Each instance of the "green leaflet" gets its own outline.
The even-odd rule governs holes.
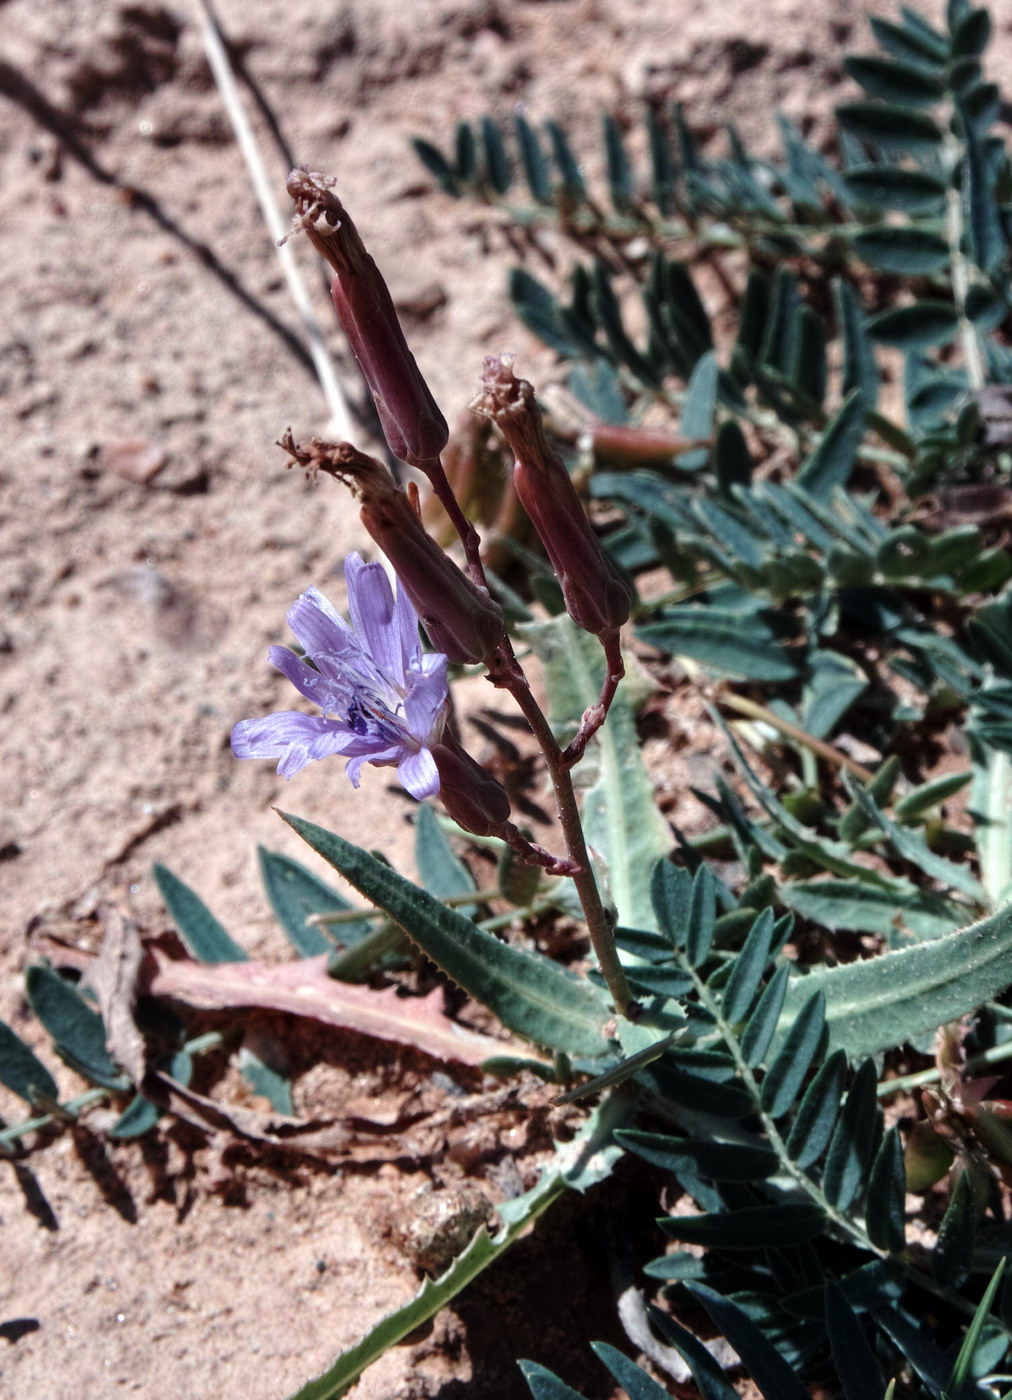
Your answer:
[[[59,1099],[58,1087],[50,1072],[34,1053],[5,1022],[0,1021],[0,1083],[34,1107],[40,1096],[55,1101]]]
[[[608,1047],[601,1029],[610,1012],[604,994],[543,956],[518,950],[477,928],[470,919],[447,907],[364,850],[321,827],[285,813],[279,813],[292,828],[359,891],[390,916],[435,964],[472,996],[490,1008],[505,1026],[536,1043],[576,1055],[593,1056],[605,1053]]]
[[[247,960],[247,954],[232,938],[196,893],[172,872],[157,862],[153,867],[154,878],[169,914],[175,923],[191,955],[200,962],[215,963]]]
[[[607,721],[593,742],[586,763],[598,760],[597,778],[583,793],[582,803],[586,843],[603,858],[607,874],[608,891],[616,907],[620,925],[652,931],[658,930],[649,896],[651,871],[658,858],[667,855],[672,843],[666,825],[655,805],[653,786],[643,764],[635,730],[636,696],[631,675],[620,686]],[[579,630],[566,615],[525,626],[521,631],[543,663],[552,724],[557,734],[574,730],[585,708],[597,700],[603,675],[603,654],[597,639]]]
[[[816,970],[791,980],[778,1030],[779,1043],[810,993],[819,988],[825,992],[830,1043],[845,1047],[852,1058],[868,1055],[902,1043],[971,1012],[1002,993],[1012,982],[1012,906],[1007,906],[986,919],[932,941],[889,952],[870,960]]]
[[[354,1346],[340,1356],[329,1369],[300,1388],[289,1400],[339,1400],[358,1380],[367,1367],[436,1314],[509,1247],[519,1235],[569,1187],[582,1192],[608,1176],[621,1152],[607,1143],[613,1131],[627,1117],[631,1103],[619,1093],[604,1102],[573,1141],[557,1151],[555,1160],[547,1166],[539,1183],[523,1195],[498,1207],[504,1226],[491,1238],[483,1227],[445,1273],[435,1280],[426,1280],[413,1300],[380,1321]]]

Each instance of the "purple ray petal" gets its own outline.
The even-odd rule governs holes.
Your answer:
[[[398,765],[398,779],[411,796],[421,801],[437,795],[440,787],[440,779],[431,751],[422,747],[419,751],[403,759]]]

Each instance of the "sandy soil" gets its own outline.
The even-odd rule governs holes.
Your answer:
[[[336,765],[311,768],[286,787],[267,764],[237,764],[227,749],[232,722],[289,702],[264,657],[295,594],[313,582],[343,600],[340,560],[363,542],[351,502],[329,482],[313,488],[286,471],[274,438],[290,423],[301,436],[324,429],[324,407],[187,4],[9,1],[0,11],[0,299],[0,383],[5,445],[0,473],[0,674],[2,682],[0,857],[0,1016],[30,1037],[19,972],[44,936],[95,948],[97,900],[123,891],[144,933],[166,925],[149,866],[161,860],[198,889],[251,955],[286,955],[256,880],[255,844],[303,854],[269,808],[277,801],[410,866],[410,804],[373,771],[355,796]],[[377,0],[323,5],[307,0],[221,0],[220,20],[296,158],[339,174],[341,193],[392,286],[418,357],[449,418],[464,409],[485,353],[517,349],[523,373],[543,382],[552,358],[511,320],[503,285],[510,254],[489,215],[438,194],[406,146],[413,133],[445,143],[455,118],[523,107],[532,118],[562,118],[594,167],[601,106],[631,113],[648,92],[682,99],[704,132],[732,119],[759,148],[773,144],[772,109],[821,120],[842,89],[841,46],[862,39],[864,0],[517,0]],[[179,1130],[136,1145],[110,1146],[95,1132],[64,1133],[0,1176],[0,1380],[5,1395],[47,1400],[132,1394],[272,1400],[290,1392],[418,1284],[395,1228],[420,1186],[459,1184],[464,1170],[447,1155],[454,1134],[436,1129],[342,1167],[280,1161]],[[362,1398],[524,1396],[512,1358],[527,1354],[559,1368],[591,1397],[610,1393],[584,1352],[587,1337],[617,1337],[599,1211],[569,1203],[426,1339],[390,1354],[360,1385]],[[479,1079],[414,1053],[336,1033],[304,1042],[299,1112],[395,1119],[409,1102],[436,1112],[452,1092],[480,1090]],[[529,1110],[513,1104],[489,1114],[479,1174],[494,1196],[530,1176],[539,1145]],[[653,1199],[622,1180],[610,1187],[612,1207],[652,1215]],[[324,318],[328,311],[308,247],[298,249]],[[352,393],[358,392],[329,318],[325,322]],[[285,165],[258,116],[281,188]],[[0,1090],[0,1114],[19,1118],[17,1103]],[[1001,53],[1012,50],[1012,19],[1005,17]],[[225,1073],[216,1092],[241,1092]]]

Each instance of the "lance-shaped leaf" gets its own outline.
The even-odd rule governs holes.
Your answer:
[[[495,1013],[504,1026],[537,1043],[578,1055],[599,1055],[608,1049],[601,1029],[610,1014],[605,996],[584,979],[574,977],[549,959],[511,947],[476,927],[471,920],[442,904],[364,850],[317,825],[283,813],[284,820],[358,890],[404,929],[409,938],[456,983]]]
[[[905,897],[852,881],[819,879],[787,883],[781,888],[780,897],[786,905],[814,923],[834,931],[844,929],[883,935],[894,941],[905,934],[921,940],[937,938],[956,930],[965,912],[961,907],[932,894],[910,888]]]
[[[867,325],[869,334],[877,341],[907,351],[914,351],[937,345],[945,344],[954,339],[958,331],[958,314],[952,304],[938,300],[923,299],[906,306],[888,309],[871,318]]]
[[[58,1087],[50,1072],[34,1053],[5,1022],[0,1021],[0,1083],[31,1105],[35,1105],[40,1096],[55,1102],[59,1097]]]
[[[759,1328],[737,1304],[723,1297],[705,1284],[687,1280],[685,1286],[705,1309],[721,1335],[727,1340],[737,1353],[766,1400],[807,1400],[808,1392],[794,1369]]]
[[[919,153],[940,147],[943,137],[940,128],[929,116],[894,103],[878,102],[856,102],[836,107],[836,116],[842,128],[850,135],[861,141],[868,142],[888,150]]]
[[[773,1150],[764,1146],[698,1140],[629,1129],[619,1131],[615,1137],[621,1145],[637,1156],[677,1175],[687,1167],[713,1181],[742,1182],[761,1180],[773,1175],[778,1169],[778,1158]]]
[[[881,1114],[876,1101],[876,1075],[874,1063],[870,1059],[862,1062],[852,1082],[831,1139],[823,1176],[823,1189],[828,1200],[839,1210],[846,1210],[866,1185],[868,1171],[878,1146],[881,1132]]]
[[[518,1365],[527,1383],[534,1400],[585,1400],[582,1395],[564,1382],[547,1368],[538,1363],[527,1360],[519,1360]]]
[[[441,900],[473,892],[475,888],[473,877],[465,864],[456,856],[439,824],[435,809],[424,803],[418,810],[416,825],[415,858],[422,886],[431,894]],[[463,913],[475,906],[458,906]]]
[[[866,1199],[866,1228],[873,1244],[892,1253],[901,1253],[905,1246],[904,1212],[906,1181],[903,1147],[897,1130],[894,1125],[885,1134],[873,1164]]]
[[[782,1248],[803,1243],[818,1236],[824,1227],[826,1218],[821,1208],[810,1201],[746,1207],[733,1211],[692,1216],[662,1216],[658,1222],[665,1235],[679,1241],[728,1250],[746,1250],[766,1248]]]
[[[870,96],[911,108],[929,107],[941,101],[944,94],[944,83],[939,77],[925,69],[923,65],[881,58],[877,56],[852,55],[845,58],[844,65],[847,72]]]
[[[854,388],[825,433],[819,445],[802,466],[796,479],[799,486],[809,493],[816,495],[826,495],[835,486],[843,487],[847,484],[864,431],[865,404],[860,392]]]
[[[825,1285],[825,1313],[833,1359],[845,1400],[868,1400],[872,1397],[880,1397],[884,1390],[884,1380],[876,1357],[847,1295],[835,1280],[829,1279]]]
[[[938,1232],[937,1242],[932,1257],[932,1271],[937,1281],[947,1287],[957,1289],[966,1281],[972,1267],[975,1229],[973,1192],[969,1173],[965,1169],[958,1177]]]
[[[943,180],[930,172],[915,168],[873,164],[859,167],[847,173],[844,178],[848,189],[855,201],[905,213],[922,213],[939,208],[945,202],[946,186]]]
[[[598,1357],[607,1367],[616,1381],[624,1388],[630,1400],[668,1400],[668,1391],[664,1389],[638,1366],[615,1348],[606,1343],[596,1342],[591,1344],[593,1350]]]
[[[765,908],[756,918],[745,941],[737,955],[723,993],[722,1010],[725,1019],[732,1025],[744,1019],[752,1005],[771,956],[774,925],[773,909]]]
[[[951,254],[948,241],[931,231],[907,226],[884,225],[856,235],[851,244],[858,258],[872,267],[910,277],[926,275],[947,266]]]
[[[847,1071],[847,1053],[842,1049],[836,1051],[824,1062],[808,1087],[793,1122],[787,1142],[788,1153],[797,1166],[806,1169],[816,1162],[829,1143],[839,1112],[841,1094]]]
[[[261,846],[258,850],[261,876],[267,896],[288,940],[299,954],[307,957],[332,949],[336,940],[347,947],[361,943],[374,929],[375,920],[369,918],[341,923],[333,941],[317,927],[307,921],[314,915],[351,911],[352,907],[347,900],[299,862],[279,852],[272,852]]]
[[[798,673],[798,664],[781,643],[772,625],[758,612],[744,617],[739,613],[715,607],[685,606],[671,607],[656,615],[656,620],[638,627],[637,634],[640,639],[669,653],[699,661],[711,671],[738,679],[762,681],[785,681],[793,679]]]
[[[196,893],[172,872],[160,864],[154,864],[153,873],[166,907],[190,953],[199,960],[208,963],[240,961],[247,956],[243,949],[236,943]]]
[[[100,1015],[90,1007],[80,992],[46,963],[29,966],[26,973],[26,992],[33,1011],[53,1039],[56,1051],[64,1061],[92,1082],[115,1091],[121,1091],[129,1087],[129,1081],[107,1052],[105,1027]]]
[[[792,1107],[818,1051],[825,1024],[825,1001],[821,992],[816,991],[798,1014],[780,1050],[770,1066],[762,1085],[762,1100],[764,1109],[774,1119],[780,1118]]]

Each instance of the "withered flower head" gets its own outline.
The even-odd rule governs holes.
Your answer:
[[[400,582],[414,606],[434,647],[457,663],[476,663],[490,658],[504,639],[503,613],[487,592],[472,582],[426,532],[407,494],[396,486],[385,466],[348,443],[332,444],[315,439],[303,446],[295,443],[289,431],[280,443],[300,465],[337,477],[351,488],[361,502],[361,518],[366,529],[392,564]]]
[[[291,170],[285,185],[297,208],[292,232],[302,231],[336,272],[330,289],[337,316],[371,392],[387,442],[395,456],[423,471],[438,457],[448,441],[448,427],[408,347],[387,285],[333,188],[334,178],[300,167]]]
[[[593,530],[564,463],[548,444],[533,386],[513,373],[511,355],[485,359],[482,393],[471,403],[472,410],[496,423],[516,458],[513,479],[517,495],[542,541],[560,583],[569,614],[581,628],[601,637],[616,633],[629,616],[631,595]]]

